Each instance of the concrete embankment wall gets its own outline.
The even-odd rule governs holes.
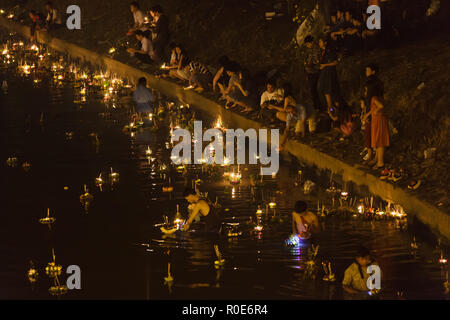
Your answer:
[[[450,216],[432,205],[418,198],[408,190],[403,189],[382,181],[377,177],[356,168],[331,156],[316,150],[310,146],[294,141],[289,141],[286,150],[302,162],[320,169],[329,171],[342,177],[342,180],[352,182],[359,186],[364,186],[369,192],[386,200],[402,205],[407,213],[414,216],[421,222],[426,225],[437,235],[442,237],[450,242]],[[121,77],[135,80],[143,76],[147,78],[150,86],[168,97],[178,100],[214,117],[221,116],[223,120],[229,127],[247,129],[252,128],[257,129],[261,128],[260,123],[224,109],[221,105],[191,90],[186,91],[180,86],[167,80],[154,78],[154,76],[107,57],[59,39],[51,37],[47,32],[37,32],[37,40],[41,43],[45,43],[53,49],[67,54],[74,58],[78,58],[115,74]],[[9,21],[3,17],[0,17],[0,25],[10,30],[29,37],[29,28]]]

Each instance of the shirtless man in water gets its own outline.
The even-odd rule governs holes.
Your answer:
[[[303,201],[297,201],[295,205],[294,211],[292,213],[292,223],[293,233],[304,239],[308,239],[312,237],[312,233],[319,232],[320,228],[317,216],[313,213],[307,210],[307,204]]]

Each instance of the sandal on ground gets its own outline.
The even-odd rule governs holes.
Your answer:
[[[381,180],[385,180],[390,179],[390,178],[392,175],[393,171],[390,170],[386,168],[387,169],[385,169],[381,172],[380,177]]]
[[[422,180],[418,180],[416,181],[411,181],[409,185],[408,184],[408,189],[413,190],[417,190],[420,186],[422,182],[420,181]]]
[[[380,166],[378,166],[377,164],[371,169],[375,170],[379,170],[384,168],[386,166],[384,164]]]
[[[390,181],[392,181],[396,182],[402,179],[403,177],[402,170],[398,171],[392,170],[391,172],[391,176],[389,178]]]

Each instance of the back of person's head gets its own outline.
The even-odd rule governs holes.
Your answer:
[[[29,13],[30,15],[35,16],[37,15],[37,12],[34,10],[30,10]]]
[[[51,8],[54,8],[53,2],[52,1],[49,1],[44,5]]]
[[[187,197],[192,195],[196,195],[197,194],[195,190],[192,188],[189,187],[185,189],[183,193],[183,197]]]
[[[140,9],[140,6],[138,2],[136,1],[134,1],[130,3],[130,7],[131,6],[137,9]]]
[[[315,40],[314,39],[312,35],[308,35],[308,37],[307,35],[304,41],[306,43],[311,43]]]
[[[137,30],[136,32],[135,30],[135,35],[143,37],[145,37],[145,32],[141,30]]]
[[[361,246],[357,249],[355,257],[356,256],[358,258],[363,258],[370,257],[370,251],[367,247]]]
[[[377,65],[373,63],[369,64],[368,63],[367,68],[368,68],[374,72],[376,74],[378,74],[379,70],[379,69],[378,65]]]
[[[297,201],[295,205],[294,210],[297,213],[302,213],[306,211],[307,210],[307,206],[306,202],[300,200],[298,201]]]
[[[239,64],[235,63],[237,62],[231,62],[231,60],[228,64],[227,68],[226,66],[227,71],[236,73],[240,71],[241,68],[240,68]]]
[[[145,77],[141,77],[140,79],[139,77],[138,84],[142,86],[146,86],[147,85],[147,81]]]
[[[163,12],[163,10],[161,6],[160,5],[156,5],[152,7],[151,6],[150,11],[151,11],[155,13],[157,13],[162,14]]]
[[[176,44],[178,43],[173,42],[172,41],[169,45],[170,50],[173,50],[180,45]]]
[[[231,60],[227,57],[229,56],[224,55],[222,56],[218,59],[219,64],[223,67],[227,67],[231,62]]]
[[[371,101],[372,97],[382,97],[384,93],[383,94],[383,90],[379,82],[374,79],[367,81],[366,85],[367,92],[367,96],[368,101]]]
[[[288,82],[283,84],[284,94],[285,97],[293,97],[293,91],[291,83]]]

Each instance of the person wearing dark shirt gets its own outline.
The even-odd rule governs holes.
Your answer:
[[[169,25],[167,16],[163,14],[163,10],[162,10],[161,6],[157,5],[150,9],[150,13],[153,18],[155,24],[152,30],[152,42],[154,54],[154,60],[158,61],[162,61],[164,57],[164,51],[169,41]]]
[[[320,68],[321,50],[319,46],[314,42],[314,38],[310,35],[305,38],[306,54],[306,58],[304,63],[305,69],[310,87],[310,90],[314,108],[319,111],[321,103],[320,102],[317,90],[317,86],[319,77]]]
[[[45,25],[45,19],[44,15],[40,13],[33,10],[32,9],[29,13],[29,16],[31,20],[30,37],[30,41],[34,41],[35,39],[35,35],[36,31],[42,29]]]
[[[320,73],[318,83],[318,89],[319,97],[323,106],[326,106],[328,110],[334,106],[341,96],[336,67],[338,63],[337,55],[334,49],[328,44],[328,40],[324,39],[320,39],[319,44],[322,50],[322,54],[320,68]]]

